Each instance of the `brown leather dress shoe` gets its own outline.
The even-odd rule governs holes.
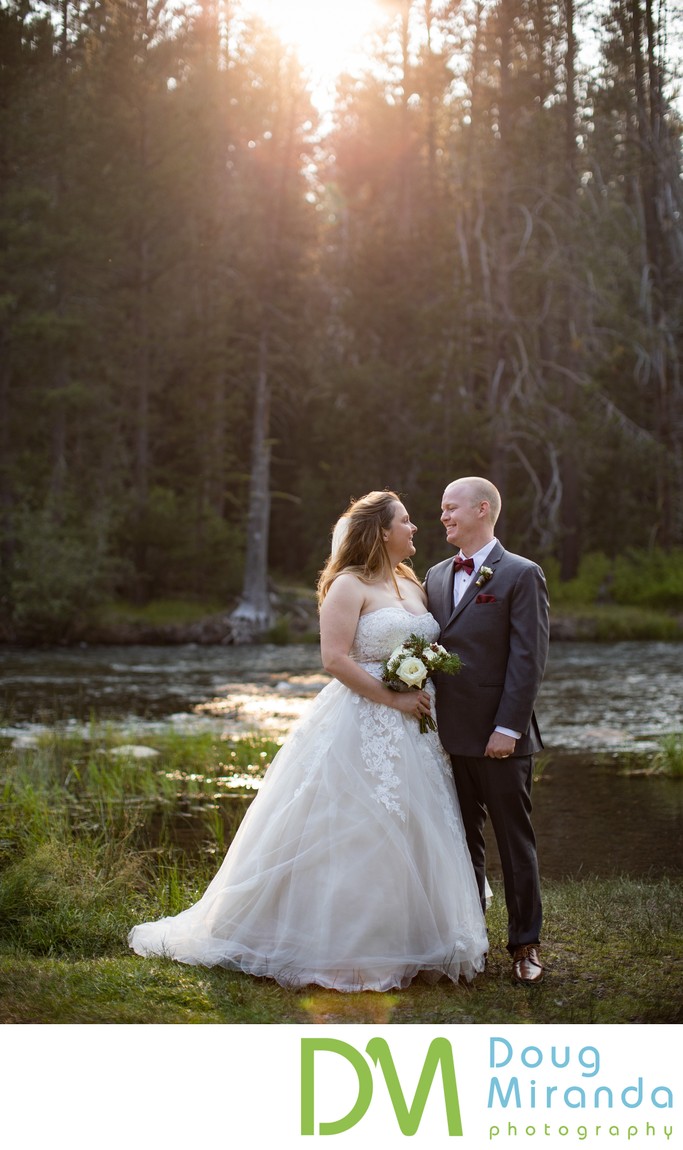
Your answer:
[[[535,985],[543,981],[544,969],[539,957],[537,946],[533,944],[527,944],[516,947],[512,955],[512,976],[514,981],[523,985]]]

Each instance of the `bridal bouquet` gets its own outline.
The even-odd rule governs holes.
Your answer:
[[[392,690],[401,691],[422,688],[427,680],[436,671],[448,674],[455,674],[461,669],[462,661],[456,653],[451,653],[438,643],[427,643],[417,635],[411,634],[400,646],[396,648],[382,664],[383,670],[382,679]],[[424,716],[420,717],[420,732],[425,733],[427,729],[436,730],[436,725],[432,716]]]

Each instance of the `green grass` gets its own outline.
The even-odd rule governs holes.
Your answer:
[[[591,586],[551,583],[551,618],[554,638],[609,642],[632,640],[657,641],[683,641],[683,623],[680,611],[667,610],[664,606],[636,605],[613,602],[597,603],[590,598]],[[118,626],[124,634],[133,626],[161,627],[170,626],[181,627],[195,623],[209,616],[228,612],[230,606],[213,601],[201,602],[177,599],[153,601],[142,607],[124,603],[111,603],[90,618],[92,627],[105,627],[112,637]],[[264,636],[266,642],[282,645],[301,643],[317,644],[320,640],[314,604],[309,607],[289,606],[286,591],[282,596],[281,608],[274,623]],[[87,635],[87,626],[80,636]]]
[[[228,741],[209,736],[169,736],[147,740],[160,752],[155,760],[137,760],[111,755],[117,739],[106,727],[92,726],[89,739],[68,738],[51,732],[33,750],[4,750],[0,757],[0,1023],[236,1023],[382,1022],[393,1023],[670,1023],[683,1018],[680,940],[683,923],[682,883],[664,879],[589,879],[544,883],[546,918],[543,952],[548,970],[543,985],[529,990],[512,985],[505,943],[505,914],[500,884],[494,884],[495,903],[487,918],[491,949],[486,972],[468,986],[414,984],[401,993],[344,995],[317,989],[284,990],[272,982],[222,970],[184,967],[169,960],[139,958],[128,950],[126,938],[132,924],[177,912],[197,900],[210,880],[244,809],[244,800],[234,805],[234,821],[223,817],[220,782],[233,770],[248,777],[261,773],[277,745],[257,738]],[[183,850],[170,832],[170,820],[179,809],[190,810],[195,831],[191,850]],[[157,839],[148,840],[151,811],[157,815]]]
[[[683,641],[683,626],[678,618],[654,609],[612,605],[590,605],[580,606],[558,605],[551,599],[551,636],[556,637],[602,642],[639,641]]]
[[[181,734],[171,730],[136,740],[136,746],[141,744],[157,752],[155,758],[141,759],[119,752],[131,743],[126,734],[110,726],[92,722],[87,737],[54,728],[38,738],[34,746],[15,750],[7,747],[0,754],[0,788],[6,788],[8,799],[16,804],[38,794],[53,807],[88,798],[92,800],[172,798],[179,794],[218,794],[225,779],[238,774],[247,778],[261,776],[281,744],[276,740],[255,735],[236,739],[213,733]]]
[[[654,772],[677,778],[683,778],[683,732],[675,732],[663,737],[660,741],[661,746],[659,751],[655,753],[652,768]]]
[[[211,616],[230,613],[235,604],[232,600],[222,601],[214,598],[204,599],[176,597],[155,599],[141,605],[125,600],[111,600],[95,609],[89,614],[88,623],[94,627],[105,627],[111,631],[118,626],[125,630],[132,626],[159,627],[181,627],[193,624]],[[277,584],[278,618],[265,637],[267,641],[281,645],[304,642],[318,642],[316,592],[313,586],[304,586],[278,579]]]
[[[683,994],[680,965],[681,886],[667,881],[591,880],[546,884],[545,982],[537,988],[521,988],[510,983],[510,961],[503,948],[504,936],[500,888],[494,887],[498,909],[488,916],[492,948],[486,972],[468,985],[414,983],[409,989],[384,995],[371,993],[346,995],[310,987],[286,991],[272,982],[218,969],[191,968],[160,959],[141,959],[127,952],[124,933],[144,907],[133,897],[122,900],[107,922],[97,922],[101,909],[94,900],[90,921],[92,954],[74,952],[67,940],[54,936],[50,953],[38,955],[7,943],[0,952],[0,1022],[29,1023],[354,1023],[363,1022],[440,1024],[453,1023],[674,1023],[683,1020]]]
[[[623,555],[611,556],[596,551],[582,556],[577,576],[567,581],[560,580],[558,560],[553,556],[540,557],[548,580],[555,637],[600,641],[641,640],[683,641],[683,547],[666,550],[658,548],[629,548]],[[115,641],[118,634],[124,641],[143,630],[165,628],[176,638],[182,638],[183,629],[212,616],[229,614],[236,603],[235,598],[197,597],[180,593],[141,604],[113,599],[93,607],[81,619],[82,607],[79,597],[59,609],[54,620],[43,623],[56,627],[55,637],[100,638],[103,628],[109,641]],[[264,640],[278,644],[319,642],[314,576],[305,584],[274,571],[270,572],[276,589],[277,617]],[[32,602],[31,611],[38,612],[29,631],[33,638],[42,635],[40,610]],[[633,576],[647,571],[647,578]]]
[[[91,615],[91,622],[108,626],[136,624],[151,626],[182,625],[196,622],[204,618],[227,610],[225,603],[218,600],[203,600],[179,598],[155,599],[144,605],[139,605],[123,600],[113,600],[100,607]]]

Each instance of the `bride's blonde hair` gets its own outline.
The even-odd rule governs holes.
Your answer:
[[[335,526],[332,538],[332,550],[318,581],[318,603],[322,603],[336,577],[343,572],[351,572],[368,584],[385,576],[389,560],[382,533],[390,529],[400,497],[392,491],[372,491],[351,503]],[[397,577],[408,578],[419,585],[419,580],[410,566],[402,561],[391,572],[395,582]]]

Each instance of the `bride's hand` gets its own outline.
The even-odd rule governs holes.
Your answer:
[[[393,697],[392,702],[393,707],[405,714],[410,715],[417,719],[431,715],[431,702],[429,694],[423,690],[416,691],[412,690],[407,692],[391,692]]]

